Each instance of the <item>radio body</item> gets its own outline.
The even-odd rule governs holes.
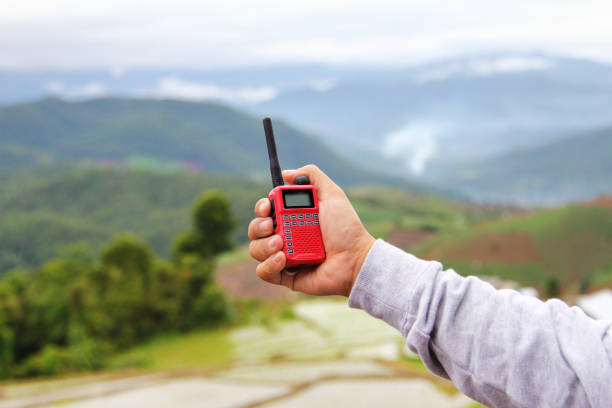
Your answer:
[[[280,235],[283,241],[283,249],[286,259],[285,268],[292,274],[298,271],[300,267],[317,265],[323,262],[325,258],[325,253],[319,221],[319,204],[316,189],[310,183],[309,179],[305,176],[296,177],[295,185],[285,185],[281,173],[271,120],[267,117],[263,121],[267,144],[273,188],[269,194],[271,206],[271,215],[273,222],[275,234]]]
[[[274,188],[269,195],[271,206],[271,216],[273,220],[275,233],[281,236],[283,240],[283,251],[286,257],[286,268],[293,268],[320,264],[325,258],[325,253],[322,238],[319,219],[319,208],[316,190],[312,185],[282,185]]]

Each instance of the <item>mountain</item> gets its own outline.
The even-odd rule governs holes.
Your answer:
[[[525,286],[534,286],[541,291],[547,287],[550,279],[557,279],[559,286],[568,293],[577,293],[586,290],[589,286],[593,289],[609,286],[612,281],[612,208],[610,199],[553,209],[492,221],[459,233],[448,234],[431,239],[415,253],[421,257],[443,261],[445,268],[452,268],[464,275],[490,275],[517,282]]]
[[[13,165],[17,161],[38,161],[42,158],[61,160],[105,162],[124,161],[135,156],[146,156],[165,161],[179,161],[206,172],[237,174],[264,174],[267,169],[267,156],[261,121],[229,108],[214,104],[171,101],[105,99],[71,103],[55,99],[48,99],[36,102],[0,108],[0,142],[3,152],[1,165]],[[316,140],[278,121],[276,125],[279,154],[284,165],[290,167],[316,160],[341,178],[353,169]]]
[[[17,171],[9,177],[0,178],[0,262],[0,274],[13,267],[25,267],[38,265],[52,257],[64,246],[80,243],[96,251],[117,234],[131,233],[147,241],[159,255],[169,256],[171,244],[176,235],[188,229],[192,205],[201,192],[208,189],[219,189],[229,199],[239,226],[233,233],[235,242],[244,242],[246,227],[252,216],[252,208],[256,200],[267,194],[268,186],[236,178],[181,172],[167,174],[123,169],[104,169],[56,168],[44,167]],[[46,177],[39,176],[46,171],[50,174]]]
[[[612,128],[577,135],[536,147],[518,150],[502,154],[493,158],[442,166],[434,176],[441,185],[451,186],[466,195],[480,201],[511,202],[527,205],[552,205],[612,193]]]
[[[9,168],[22,167],[41,163],[70,161],[94,166],[113,167],[129,165],[162,170],[182,168],[205,173],[241,176],[250,180],[269,181],[268,159],[262,124],[259,119],[218,104],[165,100],[112,99],[108,98],[76,102],[50,99],[0,108],[0,167]],[[404,180],[394,180],[362,169],[353,163],[341,158],[315,137],[301,132],[280,121],[274,121],[279,156],[282,168],[296,168],[308,163],[316,163],[340,184],[353,184],[383,182],[399,184],[404,187],[423,190],[423,186]]]
[[[72,100],[112,95],[128,98],[150,97],[222,102],[259,116],[273,116],[320,136],[342,156],[391,173],[400,174],[411,173],[425,176],[443,162],[467,159],[481,159],[519,148],[535,146],[564,137],[568,133],[595,129],[609,124],[608,102],[612,94],[612,66],[581,59],[575,59],[535,53],[491,53],[469,55],[402,67],[295,65],[217,70],[147,69],[120,71],[87,70],[75,71],[0,71],[0,103],[13,103],[53,95]]]
[[[609,124],[608,102],[612,97],[612,66],[587,61],[539,55],[485,55],[456,58],[404,69],[380,70],[376,74],[339,79],[327,89],[297,89],[281,93],[275,98],[255,104],[251,109],[257,112],[265,111],[284,118],[300,127],[328,137],[333,146],[348,146],[341,151],[351,156],[370,157],[369,163],[380,169],[397,173],[406,172],[427,179],[430,172],[450,161],[484,159],[512,150],[540,145],[563,137],[569,133],[596,129]],[[379,153],[376,161],[372,159],[372,151]]]
[[[131,233],[145,240],[160,256],[169,257],[171,245],[178,233],[188,230],[193,202],[204,190],[219,189],[228,199],[237,222],[232,238],[236,244],[247,242],[246,229],[253,216],[253,206],[256,200],[267,195],[270,184],[249,181],[242,178],[176,171],[168,173],[124,169],[91,169],[72,166],[47,166],[16,170],[8,174],[0,170],[0,275],[11,268],[37,266],[54,256],[66,246],[80,245],[90,249],[94,254],[113,237],[123,233]],[[464,228],[483,219],[489,219],[507,212],[506,208],[482,207],[453,201],[437,196],[410,193],[398,188],[364,186],[347,189],[347,193],[368,229],[378,237],[389,237],[394,230],[425,231],[429,233]]]
[[[162,101],[158,98],[223,102],[257,117],[271,116],[277,124],[281,162],[285,168],[316,160],[343,182],[370,177],[354,169],[363,167],[401,179],[429,183],[445,179],[449,169],[459,169],[467,163],[479,163],[514,151],[535,148],[577,134],[586,134],[610,125],[609,102],[612,98],[612,66],[583,59],[565,58],[539,53],[492,53],[468,55],[405,67],[295,65],[223,70],[146,69],[116,72],[98,70],[21,72],[0,71],[0,103],[25,100],[53,94],[74,101],[108,95],[130,98],[152,97],[157,99],[141,103],[183,106],[181,102]],[[179,115],[161,114],[151,109],[129,124],[130,100],[105,100],[125,104],[121,114],[101,125],[97,119],[89,122],[98,132],[109,133],[108,145],[94,146],[86,137],[87,158],[97,160],[129,156],[128,161],[153,162],[163,166],[174,166],[185,160],[208,171],[235,171],[242,166],[261,180],[266,179],[265,155],[260,144],[260,122],[238,115],[231,128],[243,137],[232,138],[219,129],[219,140],[193,117],[204,118],[204,108],[197,104]],[[20,143],[7,144],[1,139],[0,161],[14,165],[28,161],[49,161],[46,149],[33,149]],[[131,145],[113,149],[117,144],[112,135],[126,136],[128,129],[131,136],[139,131],[163,141],[158,151],[143,143],[136,147],[139,136],[130,139]],[[538,201],[557,202],[573,195],[552,189]],[[214,141],[215,158],[206,156],[204,148],[186,134],[197,135],[202,144]],[[308,137],[307,146],[294,147],[295,132]],[[281,119],[306,131],[306,135],[291,128],[281,129]],[[236,161],[222,165],[215,160],[227,160],[229,150]],[[84,155],[72,146],[61,154]],[[573,191],[589,193],[589,185],[573,187]],[[172,130],[172,137],[159,137],[159,130],[165,127],[164,133]],[[332,148],[332,156],[320,154],[319,148]],[[103,102],[93,101],[75,105],[83,108]],[[194,115],[185,113],[199,107],[203,109]],[[252,146],[246,135],[256,135]],[[518,201],[532,201],[529,197],[518,197]],[[217,123],[211,109],[210,123]],[[167,125],[178,118],[181,125]],[[130,127],[136,124],[148,123],[146,127]],[[587,199],[588,195],[576,195],[577,199]],[[82,116],[93,117],[90,113],[78,112]],[[51,128],[61,128],[61,123],[54,123]]]

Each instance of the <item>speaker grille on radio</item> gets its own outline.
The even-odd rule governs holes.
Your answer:
[[[302,228],[294,228],[293,238],[294,242],[294,249],[296,254],[318,253],[321,249],[320,241],[321,243],[319,232],[317,228],[308,227]]]

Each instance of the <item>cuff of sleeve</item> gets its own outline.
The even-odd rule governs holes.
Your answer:
[[[379,239],[373,245],[366,258],[350,294],[348,303],[350,307],[363,309],[371,315],[383,320],[401,332],[404,336],[411,323],[406,320],[413,321],[418,308],[419,294],[423,289],[423,285],[419,284],[423,275],[430,267],[433,262],[421,260]]]

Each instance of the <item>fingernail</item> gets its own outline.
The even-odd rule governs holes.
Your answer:
[[[269,249],[274,250],[280,246],[281,242],[278,241],[280,241],[280,237],[278,236],[273,236],[271,240],[270,238],[269,245]]]
[[[279,253],[275,254],[273,259],[275,263],[279,263],[281,262],[283,257],[283,253],[281,252],[277,252]]]
[[[261,233],[266,233],[271,229],[272,225],[272,221],[271,219],[267,219],[263,221],[262,221],[259,226],[259,229]]]

